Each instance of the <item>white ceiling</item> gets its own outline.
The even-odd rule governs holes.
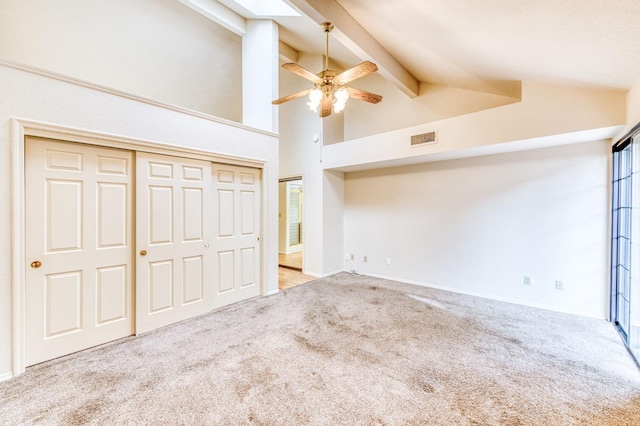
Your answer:
[[[419,81],[468,88],[476,87],[479,81],[508,81],[531,80],[553,83],[627,90],[640,78],[640,0],[344,0],[322,0],[326,2],[336,2],[352,17],[386,50]],[[300,51],[322,54],[324,50],[324,36],[318,24],[306,16],[275,18],[281,26],[281,40]],[[362,59],[333,39],[330,55],[346,66],[353,66]]]

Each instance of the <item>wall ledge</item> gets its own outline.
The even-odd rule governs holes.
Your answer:
[[[623,129],[623,125],[606,127],[535,138],[509,142],[505,142],[453,150],[427,153],[419,155],[391,158],[384,160],[342,165],[338,163],[327,161],[323,161],[323,169],[344,172],[351,172],[419,164],[468,158],[545,148],[572,144],[611,139]]]
[[[154,100],[93,83],[84,80],[13,61],[0,57],[0,66],[14,69],[42,76],[75,85],[143,103],[210,121],[269,136],[278,137],[278,133],[268,131],[239,123],[187,108]]]

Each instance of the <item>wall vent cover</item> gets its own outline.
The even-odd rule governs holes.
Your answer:
[[[437,143],[437,138],[436,131],[431,131],[433,132],[429,132],[421,134],[411,136],[411,147],[423,145],[428,144],[432,144]]]

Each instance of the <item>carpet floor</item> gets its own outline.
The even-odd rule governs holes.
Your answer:
[[[323,425],[640,425],[640,373],[610,323],[358,275],[343,273],[285,290],[275,295],[246,301],[136,337],[127,338],[28,368],[25,374],[0,384],[0,424],[24,424]]]

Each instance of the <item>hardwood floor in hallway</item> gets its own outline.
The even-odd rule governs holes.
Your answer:
[[[297,270],[302,271],[303,261],[303,251],[294,252],[289,254],[285,254],[279,253],[279,266],[282,266]]]
[[[289,268],[283,267],[279,267],[279,289],[282,290],[293,287],[297,285],[305,283],[313,280],[317,278],[308,275],[304,275],[302,272]]]

